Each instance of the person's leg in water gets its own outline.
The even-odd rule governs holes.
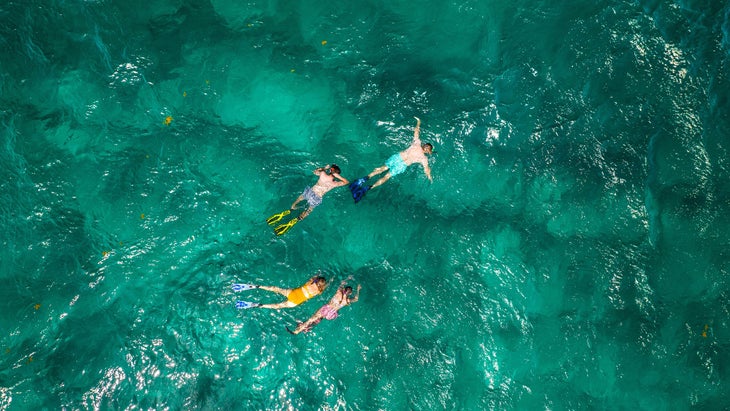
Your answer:
[[[307,187],[292,205],[292,210],[296,208],[298,203],[304,200],[306,200],[308,207],[297,217],[292,219],[288,222],[280,225],[275,228],[274,231],[276,235],[284,235],[289,229],[309,215],[313,209],[321,204],[322,198],[313,191],[311,187]]]
[[[286,297],[293,290],[291,289],[286,288],[282,288],[275,286],[262,286],[260,285],[256,287],[263,290],[264,290],[282,295]]]
[[[372,185],[370,188],[374,188],[377,187],[381,185],[390,179],[391,175],[391,174],[388,167],[384,165],[373,170],[368,176],[369,179],[377,175],[387,171],[387,173]]]
[[[312,208],[308,207],[296,218],[300,221],[308,216],[311,211],[311,209]],[[297,204],[304,200],[304,196],[300,195],[295,201],[290,208],[290,210],[294,210],[297,209]]]
[[[298,197],[291,206],[290,209],[290,210],[294,211],[293,210],[297,209],[297,204],[304,200],[304,198],[303,194],[299,196]]]
[[[307,217],[312,211],[314,208],[310,203],[308,199],[307,202],[307,207],[296,219],[300,221]],[[293,210],[297,209],[297,204],[306,199],[304,194],[303,192],[296,200],[292,205],[290,209]]]
[[[297,306],[287,299],[280,303],[268,304],[255,303],[244,301],[240,301],[236,303],[239,308],[263,308],[274,309],[289,308]],[[286,288],[282,288],[275,286],[268,286],[258,285],[253,287],[279,294],[287,298],[293,290]]]
[[[307,217],[310,213],[311,213],[312,209],[311,207],[308,207],[296,218],[300,221]]]
[[[321,322],[324,317],[320,314],[319,309],[314,315],[305,321],[297,324],[297,327],[292,331],[287,327],[286,329],[292,334],[298,334],[302,332],[309,332],[315,326]]]

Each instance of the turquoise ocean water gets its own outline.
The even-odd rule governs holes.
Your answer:
[[[163,0],[155,1],[10,0],[0,4],[0,409],[411,410],[728,409],[730,405],[730,213],[730,5],[724,1],[318,1]],[[285,235],[277,238],[264,219],[288,207],[301,190],[315,181],[311,169],[335,161],[349,180],[362,176],[410,143],[415,116],[422,118],[422,140],[434,143],[432,185],[415,166],[354,204],[345,188],[327,194],[322,205]],[[277,301],[260,290],[233,293],[232,283],[246,282],[294,287],[320,270],[336,284],[349,277],[362,287],[361,299],[307,334],[292,336],[284,330],[307,318],[332,295],[334,288],[290,311],[236,310],[235,300]]]

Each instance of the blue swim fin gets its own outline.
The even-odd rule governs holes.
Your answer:
[[[371,185],[366,185],[365,183],[370,177],[367,176],[360,178],[355,181],[348,186],[351,192],[354,202],[358,203],[372,187]]]
[[[258,303],[243,301],[237,301],[236,304],[236,308],[243,309],[255,308],[260,306],[262,304]]]
[[[255,285],[241,283],[237,283],[232,285],[232,289],[236,292],[244,291],[253,289],[259,287]]]

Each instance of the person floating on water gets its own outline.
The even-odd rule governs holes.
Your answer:
[[[295,201],[289,209],[277,214],[273,215],[267,219],[267,223],[272,226],[280,222],[282,218],[290,214],[293,210],[297,209],[297,205],[303,200],[307,201],[308,207],[297,217],[284,224],[278,225],[274,230],[277,235],[282,235],[297,223],[307,217],[311,212],[315,208],[321,204],[323,196],[331,189],[349,184],[349,181],[340,175],[341,171],[337,164],[334,164],[312,170],[314,174],[320,177],[314,186],[305,188],[301,195]]]
[[[414,117],[417,121],[413,141],[407,149],[393,155],[385,161],[385,165],[376,168],[369,174],[365,177],[360,178],[349,185],[351,192],[356,203],[360,201],[367,191],[373,188],[380,186],[391,178],[405,171],[408,166],[415,163],[421,164],[428,179],[433,182],[427,156],[433,154],[433,146],[429,143],[423,143],[420,139],[420,127],[421,121],[418,117]],[[364,183],[371,178],[384,172],[387,173],[372,185],[367,185]]]
[[[341,283],[341,284],[334,296],[323,306],[318,310],[307,320],[298,324],[296,328],[292,331],[287,326],[286,330],[293,334],[297,334],[310,331],[313,327],[320,323],[322,319],[333,320],[338,317],[338,312],[341,308],[358,301],[361,285],[357,286],[357,294],[352,298],[353,289],[349,286],[345,286],[346,280]]]
[[[300,287],[293,289],[282,288],[274,286],[268,286],[245,284],[233,284],[232,289],[237,292],[254,289],[260,289],[280,294],[288,298],[281,303],[271,304],[263,304],[245,301],[236,301],[236,308],[267,308],[271,309],[292,308],[322,293],[328,284],[325,278],[319,275],[315,275]]]

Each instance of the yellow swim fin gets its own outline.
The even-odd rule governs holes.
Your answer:
[[[286,210],[282,212],[271,216],[266,220],[267,224],[271,225],[272,226],[279,222],[282,218],[290,214],[290,210]]]
[[[299,221],[297,218],[291,219],[288,223],[277,226],[274,230],[275,234],[278,236],[285,234],[285,233]]]

